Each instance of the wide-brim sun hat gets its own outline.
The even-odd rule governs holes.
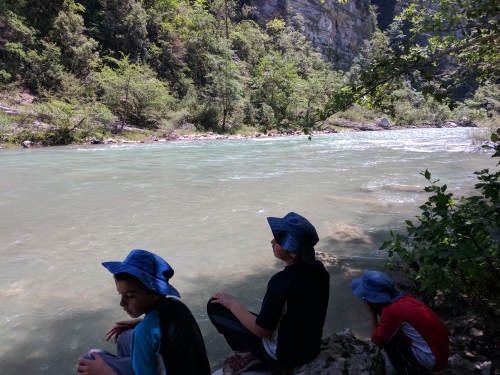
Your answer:
[[[373,303],[391,303],[402,297],[404,293],[400,290],[395,288],[395,281],[382,272],[368,270],[363,272],[363,274],[361,278],[354,279],[351,283],[351,287],[354,294],[358,297]]]
[[[173,286],[169,284],[169,280],[174,274],[173,268],[163,259],[157,255],[145,250],[139,249],[135,249],[130,252],[123,262],[103,262],[102,265],[114,275],[120,273],[127,273],[134,276],[148,289],[165,296],[175,296],[180,297],[179,293]]]
[[[287,251],[297,254],[299,259],[309,263],[313,263],[315,259],[315,253],[314,246],[318,243],[319,238],[315,228],[305,217],[293,212],[291,212],[282,218],[272,217],[268,217],[267,220],[269,224],[275,240],[281,247]]]

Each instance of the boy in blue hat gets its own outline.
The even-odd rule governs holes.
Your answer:
[[[90,375],[156,375],[160,374],[177,375],[210,375],[210,368],[202,336],[195,319],[187,307],[177,299],[180,295],[176,289],[169,284],[169,279],[174,275],[174,271],[167,262],[157,255],[144,250],[137,249],[130,252],[123,262],[103,262],[103,266],[113,274],[117,290],[121,297],[120,305],[134,320],[119,322],[106,333],[106,341],[113,337],[117,343],[118,356],[99,350],[92,350],[79,360],[77,367],[79,374]],[[136,319],[143,315],[145,319]]]
[[[220,333],[224,335],[229,345],[237,353],[225,361],[223,367],[224,374],[229,375],[239,374],[259,364],[272,369],[283,369],[301,365],[310,361],[319,354],[323,328],[329,299],[329,275],[322,263],[315,259],[314,247],[319,240],[317,233],[313,225],[302,216],[292,212],[282,218],[268,217],[267,219],[274,237],[271,241],[274,256],[285,263],[285,268],[273,276],[269,281],[259,314],[250,313],[236,298],[225,292],[214,293],[207,306],[209,318]]]
[[[380,271],[364,271],[362,278],[354,279],[351,284],[353,293],[362,300],[370,315],[371,325],[371,339],[376,345],[385,350],[390,361],[398,374],[415,375],[431,371],[439,371],[446,366],[449,353],[449,343],[448,332],[443,324],[431,309],[416,299],[395,288],[395,281]]]

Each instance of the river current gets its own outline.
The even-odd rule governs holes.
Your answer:
[[[199,322],[212,366],[216,368],[231,351],[207,320],[205,304],[213,292],[225,290],[240,298],[249,309],[258,312],[268,278],[283,267],[273,256],[266,216],[282,216],[291,211],[305,215],[316,227],[321,240],[315,249],[340,257],[341,265],[331,276],[331,296],[324,336],[349,326],[359,338],[368,338],[369,331],[366,313],[349,289],[350,281],[364,269],[381,267],[387,255],[377,249],[391,231],[404,228],[404,220],[414,218],[426,197],[426,181],[420,172],[427,170],[457,196],[470,194],[477,179],[472,172],[496,166],[490,154],[479,153],[468,137],[469,129],[424,129],[315,135],[310,142],[306,136],[246,140],[173,142],[169,143],[54,147],[38,149],[0,150],[0,374],[74,374],[77,358],[92,347],[114,351],[113,344],[104,341],[104,333],[114,322],[128,318],[118,305],[119,301],[112,276],[99,264],[104,261],[123,260],[130,250],[140,248],[156,252],[167,260],[176,271],[172,282]]]

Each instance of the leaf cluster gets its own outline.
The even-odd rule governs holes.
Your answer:
[[[331,87],[339,86],[339,77],[314,49],[301,32],[304,20],[286,11],[268,22],[253,22],[252,9],[240,2],[230,0],[200,1],[172,0],[165,1],[113,0],[59,0],[48,4],[38,0],[31,2],[8,0],[0,6],[0,24],[4,26],[5,48],[0,48],[0,84],[5,86],[15,83],[34,92],[42,102],[56,100],[86,105],[97,101],[106,106],[121,123],[147,128],[182,126],[186,123],[194,124],[198,129],[232,133],[239,127],[250,127],[265,132],[273,130],[288,131],[316,126],[318,118],[316,114],[324,104]]]
[[[500,76],[500,27],[498,23],[500,11],[500,1],[447,0],[439,0],[431,2],[406,2],[402,13],[387,31],[376,33],[367,49],[358,74],[340,90],[331,95],[323,113],[324,119],[336,112],[344,110],[354,103],[380,108],[390,114],[394,113],[392,92],[400,88],[403,81],[416,72],[428,84],[420,86],[420,90],[424,95],[433,97],[437,101],[445,103],[452,109],[456,107],[455,88],[462,86],[474,87],[475,83],[486,81],[495,82]]]
[[[476,309],[492,309],[497,312],[500,308],[500,171],[492,172],[485,169],[475,173],[479,182],[474,186],[478,194],[457,199],[448,190],[446,185],[438,185],[438,180],[431,180],[431,172],[427,171],[421,173],[430,184],[425,191],[431,194],[426,202],[420,207],[421,213],[414,221],[406,220],[406,233],[392,233],[393,239],[382,244],[381,249],[388,248],[391,266],[395,269],[405,272],[413,283],[414,291],[432,301],[444,302],[451,311],[465,307]],[[494,149],[493,157],[500,157],[500,128],[490,136],[492,144],[487,146]]]
[[[272,20],[256,21],[254,10],[245,3],[232,0],[161,0],[60,0],[48,2],[40,0],[6,0],[0,4],[0,26],[3,30],[0,45],[0,88],[14,85],[31,90],[41,102],[57,100],[85,106],[97,102],[105,106],[121,123],[151,129],[163,127],[170,129],[194,125],[199,131],[234,132],[244,128],[262,132],[308,130],[326,126],[325,120],[333,113],[346,110],[356,103],[346,116],[366,121],[379,117],[390,117],[395,123],[409,125],[420,122],[444,122],[450,115],[450,109],[445,107],[449,82],[460,69],[483,78],[483,73],[492,76],[491,84],[495,85],[497,38],[495,8],[498,1],[474,3],[470,0],[458,2],[439,0],[437,9],[411,4],[387,31],[374,33],[348,71],[338,70],[316,51],[303,34],[305,22],[301,15],[289,11],[286,7]],[[441,63],[452,61],[445,73]],[[470,115],[484,114],[480,109]]]

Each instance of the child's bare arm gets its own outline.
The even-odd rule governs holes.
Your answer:
[[[106,333],[106,341],[107,341],[112,337],[114,336],[114,340],[116,344],[118,337],[122,332],[126,330],[135,328],[142,320],[140,317],[139,319],[135,319],[131,320],[116,322],[114,326],[108,331]]]
[[[217,303],[221,304],[231,311],[240,322],[246,328],[257,336],[261,338],[265,338],[269,336],[272,332],[265,329],[259,326],[256,322],[256,316],[247,310],[236,298],[229,294],[225,292],[215,293],[212,297],[213,298],[212,303]]]

